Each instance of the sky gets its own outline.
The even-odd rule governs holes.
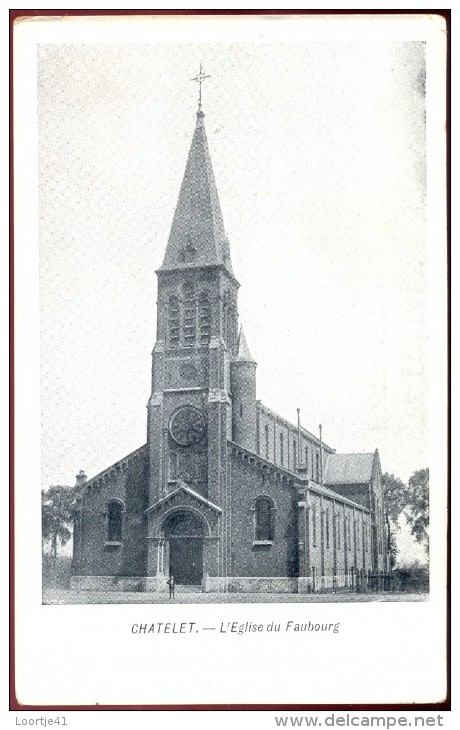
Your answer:
[[[428,386],[429,288],[426,205],[424,43],[413,41],[267,41],[250,37],[239,42],[129,42],[44,43],[38,46],[37,69],[40,306],[41,486],[72,484],[80,468],[90,477],[145,443],[152,349],[156,334],[156,271],[161,265],[195,124],[198,88],[191,80],[201,64],[210,77],[203,85],[205,124],[235,275],[240,283],[239,312],[251,353],[257,362],[257,398],[293,422],[300,407],[302,424],[315,434],[322,423],[324,441],[340,452],[379,451],[383,469],[406,480],[415,470],[429,466]]]

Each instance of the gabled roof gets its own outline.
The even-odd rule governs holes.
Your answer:
[[[324,478],[324,483],[327,485],[362,484],[370,482],[372,475],[375,453],[358,453],[344,454],[334,453],[328,455]]]
[[[324,485],[319,484],[308,477],[293,471],[289,470],[285,467],[271,462],[259,455],[234,442],[228,441],[234,451],[239,454],[243,453],[250,457],[248,463],[263,465],[274,471],[284,476],[294,484],[301,485],[305,485],[309,490],[332,499],[360,509],[368,512],[368,508],[338,493]]]
[[[215,512],[220,513],[222,512],[221,508],[208,500],[200,494],[191,489],[185,482],[180,482],[179,486],[167,495],[146,509],[145,512],[155,511],[160,509],[165,506],[169,502],[174,501],[180,495],[184,496],[186,495],[193,500],[198,502]]]
[[[140,447],[112,464],[108,467],[92,477],[87,479],[81,483],[82,488],[86,489],[99,479],[103,477],[110,472],[128,462],[131,458],[140,455],[143,451],[145,457],[147,453],[147,444],[145,444]]]
[[[338,501],[344,502],[353,506],[358,506],[362,509],[362,506],[352,500],[341,495],[324,485],[319,484],[309,479],[309,489],[312,491]]]
[[[197,114],[197,121],[175,212],[163,263],[159,271],[218,265],[224,266],[229,273],[233,275],[229,245],[225,230],[203,122],[204,114],[200,109]]]

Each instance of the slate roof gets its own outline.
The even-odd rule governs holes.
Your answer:
[[[298,484],[306,484],[311,491],[321,494],[334,500],[345,503],[363,510],[368,511],[368,508],[359,503],[352,500],[338,493],[324,485],[318,483],[308,477],[302,475],[297,472],[290,470],[283,466],[271,462],[259,455],[234,442],[229,441],[232,447],[238,451],[246,453],[253,458],[253,461],[261,462],[275,471],[285,475],[294,481]]]
[[[237,360],[245,362],[255,362],[249,350],[242,326],[240,329],[238,340],[238,349]]]
[[[229,243],[226,235],[204,127],[204,114],[200,109],[197,114],[197,121],[169,237],[164,259],[160,271],[216,265],[223,265],[233,276]]]
[[[325,485],[337,485],[369,483],[371,479],[374,459],[374,453],[358,453],[346,454],[334,453],[328,455],[324,478]]]
[[[298,432],[298,426],[288,420],[258,400],[257,403],[257,407],[260,411],[273,418],[276,418],[277,422],[282,424],[292,431]],[[318,436],[309,431],[303,426],[301,426],[301,434],[318,446],[320,446],[321,442]],[[327,454],[334,451],[334,449],[323,441],[323,448]]]
[[[360,504],[344,496],[339,494],[326,486],[322,486],[310,480],[310,487],[311,491],[313,491],[335,500],[348,504],[355,507],[358,507],[362,510],[367,510],[367,508]]]

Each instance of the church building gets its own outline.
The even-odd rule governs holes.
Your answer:
[[[256,365],[238,320],[238,281],[234,273],[207,142],[200,99],[194,133],[165,254],[158,275],[157,336],[152,355],[151,394],[148,403],[146,443],[88,480],[82,471],[77,477],[78,499],[75,514],[71,586],[75,589],[166,591],[168,576],[173,575],[177,585],[207,592],[273,592],[300,593],[359,588],[370,574],[375,576],[389,570],[382,474],[378,452],[342,454],[322,441],[321,426],[317,436],[298,423],[291,423],[261,402],[256,395]]]

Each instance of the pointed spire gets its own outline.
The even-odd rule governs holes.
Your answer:
[[[238,361],[249,362],[255,363],[256,362],[253,358],[249,350],[242,326],[240,328],[238,340],[238,346],[237,359]]]
[[[204,127],[204,112],[199,108],[193,137],[164,259],[160,271],[214,265],[223,265],[233,276],[229,244],[226,235]]]

